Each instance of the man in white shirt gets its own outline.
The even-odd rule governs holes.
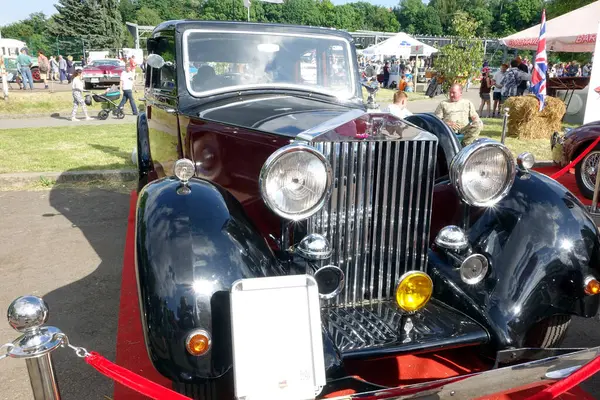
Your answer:
[[[119,107],[122,109],[128,99],[134,115],[138,115],[138,112],[132,92],[134,83],[134,75],[129,64],[126,64],[126,70],[121,74],[120,81],[120,88],[123,94]]]
[[[500,70],[495,73],[493,77],[493,83],[494,87],[493,96],[493,104],[492,115],[493,117],[500,116],[500,110],[502,102],[502,87],[501,83],[505,73],[508,68],[508,64],[502,64]]]

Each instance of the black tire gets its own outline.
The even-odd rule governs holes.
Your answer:
[[[106,120],[108,118],[109,114],[109,112],[105,110],[101,110],[98,114],[98,119],[101,120]]]
[[[93,89],[93,84],[90,82],[84,82],[84,84],[85,90],[89,90]]]
[[[116,109],[114,112],[115,117],[118,119],[123,119],[125,116],[124,111],[120,109]]]
[[[591,156],[600,154],[600,145],[598,145],[587,155],[577,164],[576,163],[575,172],[576,182],[579,190],[584,197],[588,199],[593,199],[593,184],[591,188],[583,181],[587,179],[583,175],[584,171],[583,167],[587,159]],[[594,178],[594,182],[590,183],[596,183]]]
[[[526,347],[543,348],[555,348],[560,346],[564,339],[568,328],[571,322],[571,316],[567,315],[555,315],[539,322],[530,329],[525,342]]]

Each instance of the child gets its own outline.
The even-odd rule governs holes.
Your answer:
[[[73,74],[72,79],[73,108],[72,110],[71,121],[79,121],[76,116],[78,110],[78,106],[81,106],[83,110],[85,116],[85,120],[93,120],[88,115],[86,106],[83,98],[84,84],[81,78],[81,69],[76,69]]]
[[[393,97],[393,104],[389,105],[386,111],[399,118],[403,119],[413,114],[406,108],[408,100],[408,96],[405,92],[401,91],[397,91]]]

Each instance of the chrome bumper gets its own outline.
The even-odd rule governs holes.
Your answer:
[[[535,350],[544,358],[507,367],[494,369],[483,372],[396,388],[383,389],[374,391],[332,398],[337,400],[346,399],[450,399],[454,400],[463,399],[475,399],[494,394],[517,390],[521,388],[525,389],[535,383],[542,384],[546,383],[550,384],[568,376],[600,355],[600,347],[581,350],[577,349],[567,354],[556,356],[557,352],[562,352],[566,349],[543,349]],[[511,351],[516,354],[526,352],[528,350],[521,349]]]

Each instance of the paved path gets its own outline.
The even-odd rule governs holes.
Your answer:
[[[34,118],[8,119],[0,119],[0,129],[31,128],[70,126],[101,125],[110,124],[130,124],[135,123],[136,117],[130,114],[125,116],[125,118],[120,120],[115,118],[111,115],[107,120],[99,120],[92,114],[93,121],[86,121],[82,120],[78,122],[71,121],[70,116],[58,115],[50,117]]]

